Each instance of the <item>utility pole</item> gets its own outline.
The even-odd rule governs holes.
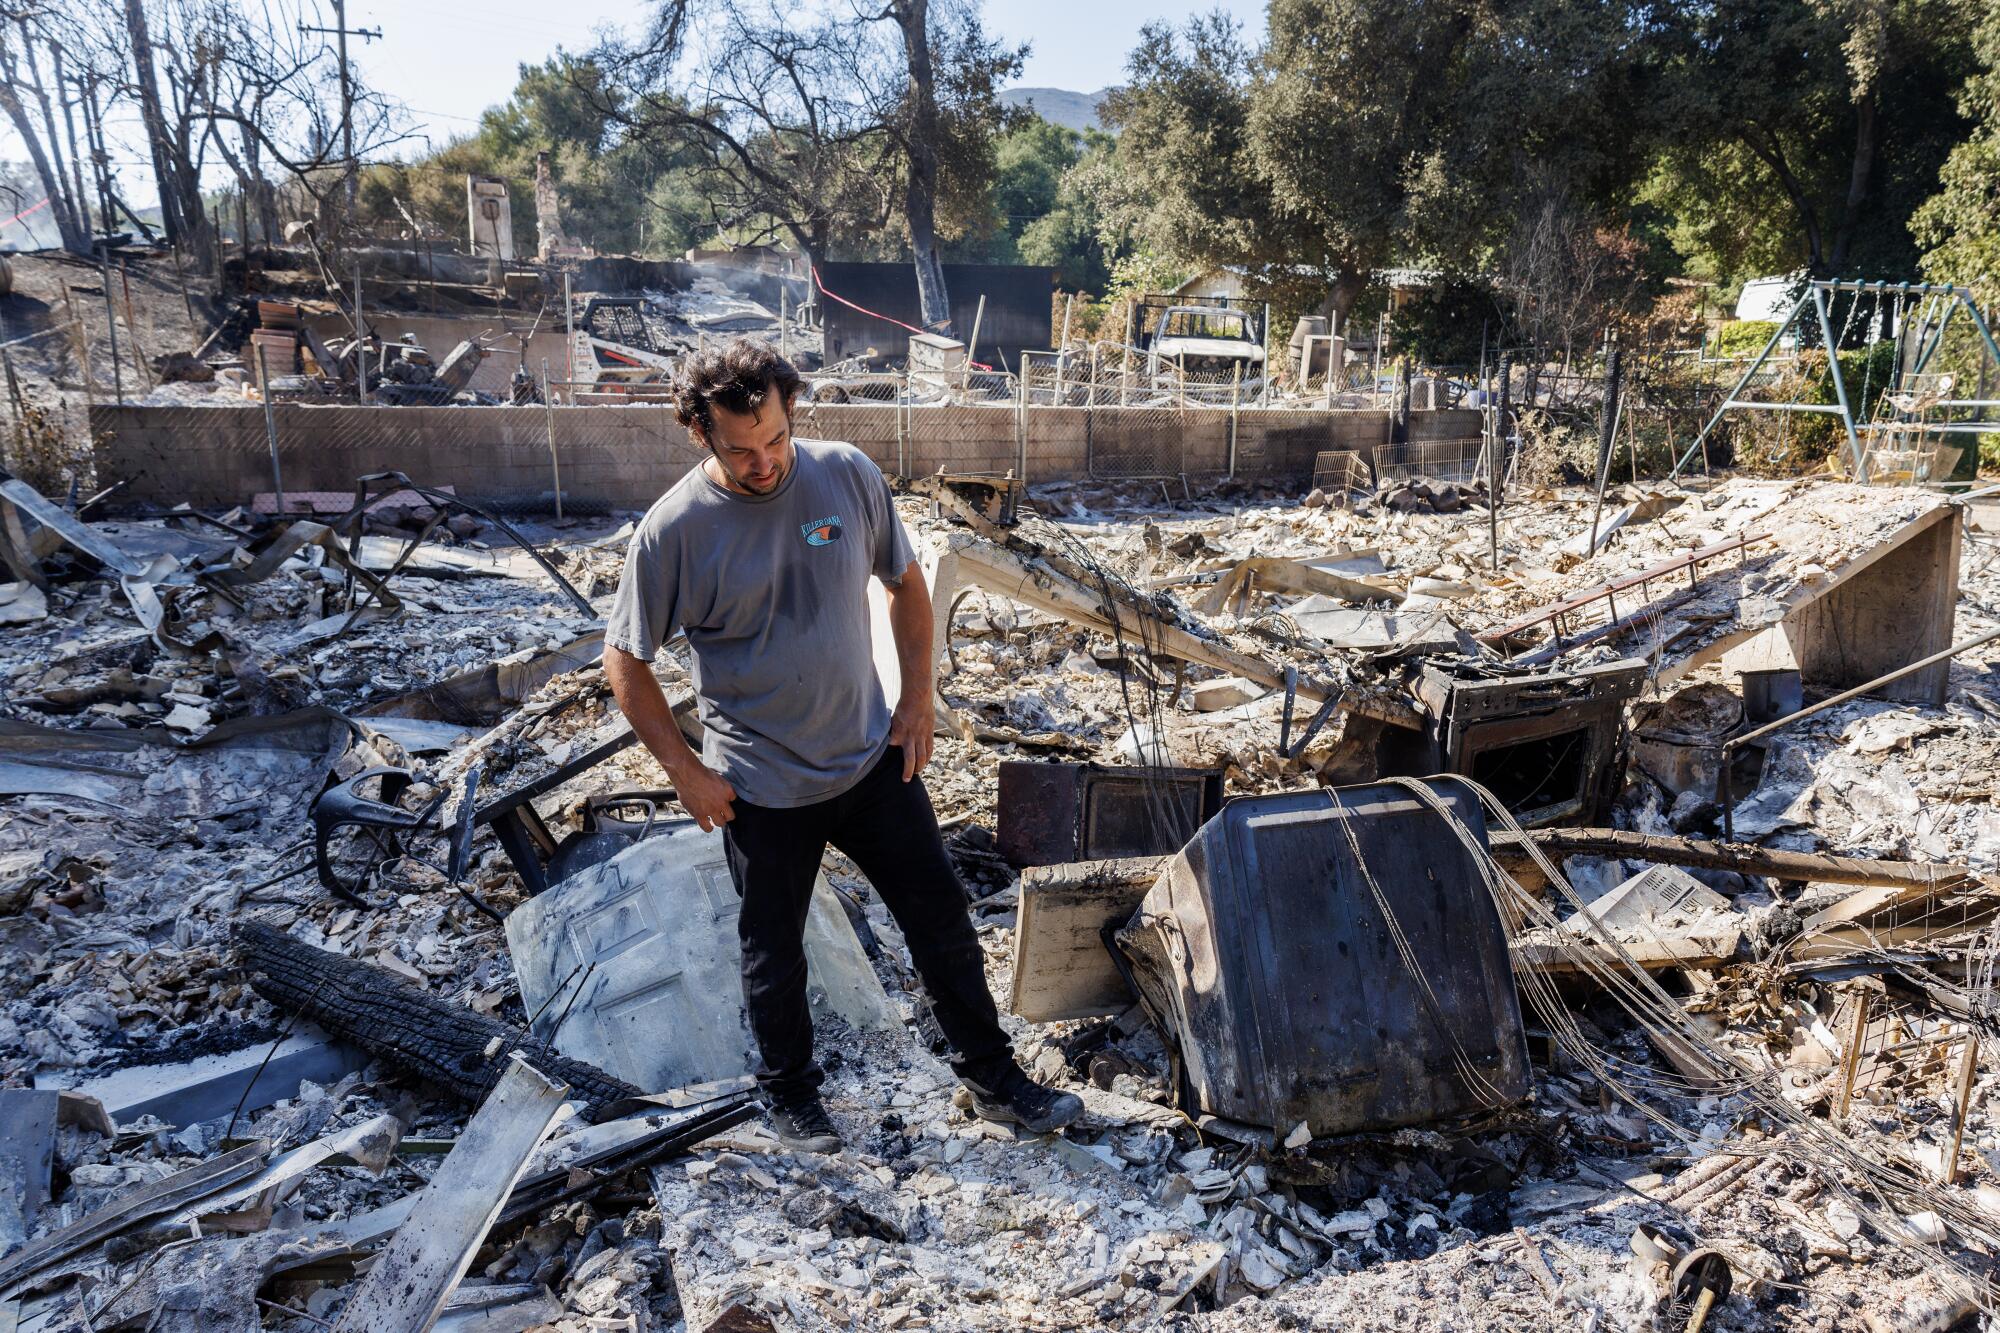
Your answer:
[[[336,26],[332,28],[310,26],[300,21],[298,28],[301,33],[335,34],[340,74],[341,115],[344,165],[344,192],[347,211],[351,219],[358,203],[358,164],[355,156],[352,121],[352,87],[346,40],[351,35],[367,40],[382,39],[382,27],[350,29],[345,25],[345,0],[331,0],[336,19]]]

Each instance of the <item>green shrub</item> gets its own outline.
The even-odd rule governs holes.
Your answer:
[[[1756,428],[1757,445],[1746,453],[1781,472],[1794,473],[1815,469],[1838,451],[1844,458],[1847,447],[1846,430],[1839,416],[1832,414],[1771,413]],[[1838,356],[1841,373],[1858,431],[1873,415],[1876,405],[1895,373],[1895,342],[1883,339],[1866,348],[1842,351]],[[1772,401],[1786,401],[1817,405],[1835,405],[1837,400],[1824,348],[1804,349],[1766,396]]]
[[[1748,359],[1757,356],[1779,327],[1774,321],[1748,320],[1736,320],[1723,323],[1712,342],[1709,351],[1709,356],[1728,359]]]

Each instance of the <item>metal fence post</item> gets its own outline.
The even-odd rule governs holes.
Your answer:
[[[273,471],[276,514],[281,516],[287,511],[282,481],[278,439],[265,346],[260,342],[256,348],[260,384],[269,450]]]
[[[567,367],[566,372],[566,387],[567,401],[573,406],[576,380],[574,314],[571,293],[571,273],[566,267],[563,276],[563,297],[565,312],[566,346]]]
[[[1260,395],[1260,406],[1268,406],[1272,373],[1270,327],[1270,304],[1266,301],[1263,306],[1263,344],[1264,358],[1262,368]]]
[[[362,311],[362,284],[360,263],[357,258],[355,270],[354,304],[357,380],[357,405],[366,405],[368,389],[366,328]]]
[[[1028,398],[1028,357],[1024,354],[1022,361],[1022,373],[1017,383],[1016,426],[1017,475],[1025,483],[1027,478]]]
[[[1092,478],[1095,474],[1094,449],[1094,417],[1098,387],[1100,357],[1098,344],[1093,341],[1091,345],[1090,379],[1085,401],[1084,433],[1085,453],[1085,475]]]
[[[100,260],[104,301],[106,310],[111,365],[114,382],[114,391],[118,404],[123,405],[122,376],[119,360],[116,320],[109,277],[108,250],[100,246]]]
[[[1242,373],[1242,366],[1240,360],[1234,367],[1232,379],[1232,392],[1230,409],[1227,463],[1227,478],[1233,480],[1237,470],[1240,392]]]
[[[550,393],[548,360],[545,356],[542,360],[542,394],[544,401],[548,449],[550,454],[553,478],[555,518],[558,523],[563,520],[563,507],[560,477],[560,467],[554,427],[553,405]]]

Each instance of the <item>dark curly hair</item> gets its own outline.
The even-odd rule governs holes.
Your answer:
[[[751,413],[773,393],[788,410],[803,382],[797,370],[767,344],[743,337],[725,345],[682,358],[674,386],[676,417],[683,426],[709,434],[713,425],[711,410],[716,404],[733,413]]]

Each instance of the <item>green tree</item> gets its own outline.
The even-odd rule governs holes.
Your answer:
[[[1911,225],[1917,241],[1926,247],[1922,268],[1933,280],[1971,285],[1984,303],[2000,300],[2000,7],[1987,6],[1972,38],[1981,68],[1960,89],[1957,106],[1971,130],[1952,150],[1939,173],[1939,190],[1917,212]]]
[[[979,224],[968,227],[949,251],[952,258],[984,262],[1044,264],[1055,268],[1059,285],[1068,291],[1101,292],[1110,280],[1110,266],[1099,236],[1100,220],[1091,174],[1109,158],[1114,140],[1097,129],[1082,133],[1029,114],[994,142],[992,180],[981,201],[985,215]]]
[[[1159,25],[1146,28],[1130,60],[1130,85],[1106,103],[1105,114],[1120,130],[1118,157],[1131,187],[1114,219],[1141,245],[1192,268],[1234,264],[1284,313],[1323,304],[1344,321],[1380,268],[1413,263],[1470,275],[1490,268],[1509,244],[1522,209],[1544,207],[1547,179],[1562,179],[1571,206],[1612,221],[1648,155],[1650,88],[1661,76],[1656,8],[1634,0],[1579,7],[1559,0],[1422,0],[1392,5],[1360,0],[1271,0],[1263,47],[1253,49],[1220,13],[1193,20],[1178,32]]]
[[[699,207],[697,155],[686,146],[630,133],[616,112],[628,99],[593,59],[559,53],[540,65],[521,65],[516,89],[507,102],[483,112],[477,130],[412,163],[383,163],[366,169],[361,183],[360,212],[370,226],[398,226],[404,207],[423,225],[446,236],[461,236],[465,226],[465,174],[493,175],[508,180],[517,246],[532,251],[536,234],[533,191],[538,153],[549,152],[566,232],[586,244],[611,252],[638,252],[642,247],[650,253],[677,253],[698,240],[713,223]]]
[[[1118,133],[1115,153],[1090,174],[1087,187],[1099,213],[1101,245],[1131,273],[1169,269],[1185,272],[1221,266],[1237,266],[1282,307],[1302,309],[1321,301],[1338,261],[1296,214],[1280,206],[1254,149],[1251,132],[1253,51],[1232,19],[1219,12],[1191,19],[1178,30],[1164,23],[1147,24],[1128,60],[1128,82],[1105,98],[1099,116]]]
[[[1885,276],[1910,273],[1917,258],[1908,220],[1937,183],[1939,169],[1966,130],[1951,98],[1970,70],[1969,7],[1958,0],[1720,0],[1675,11],[1682,25],[1671,38],[1676,53],[1658,100],[1670,129],[1644,196],[1670,218],[1664,229],[1695,273],[1730,283],[1758,274],[1803,269],[1817,277],[1856,272]]]
[[[1082,157],[1082,135],[1068,128],[1032,115],[998,139],[994,151],[994,173],[989,199],[994,243],[987,253],[994,262],[1014,262],[1018,257],[1018,242],[1026,228],[1054,211],[1065,173]]]
[[[1116,263],[1133,249],[1130,236],[1120,232],[1101,201],[1116,190],[1118,165],[1113,137],[1094,129],[1083,135],[1081,157],[1063,173],[1052,211],[1024,227],[1019,244],[1023,261],[1055,266],[1059,285],[1068,290],[1103,295],[1113,284]]]

